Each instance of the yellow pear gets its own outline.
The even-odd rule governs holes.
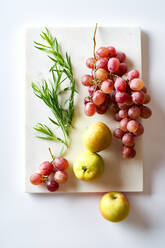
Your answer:
[[[112,134],[110,129],[107,125],[102,122],[95,122],[90,125],[84,133],[83,136],[83,143],[84,145],[89,151],[94,152],[98,152],[103,150],[107,148],[111,143],[112,138]]]

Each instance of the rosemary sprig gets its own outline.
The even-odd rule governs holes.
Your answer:
[[[69,128],[72,127],[72,122],[74,114],[74,96],[76,91],[75,80],[73,74],[71,61],[70,57],[66,52],[64,57],[58,43],[56,37],[53,38],[49,30],[46,27],[46,31],[41,33],[40,35],[43,40],[46,44],[42,44],[34,41],[36,48],[48,54],[48,56],[53,63],[48,71],[51,73],[53,81],[49,85],[45,79],[38,84],[32,81],[32,86],[34,94],[44,102],[51,110],[55,118],[55,120],[49,117],[49,119],[54,125],[62,130],[63,134],[63,139],[57,137],[49,127],[40,123],[38,123],[34,129],[40,133],[45,136],[36,136],[41,139],[57,141],[63,143],[67,148],[69,145]],[[64,104],[60,103],[59,96],[65,92],[69,92],[69,97],[65,99]],[[63,88],[61,91],[60,87],[68,78],[70,86]]]

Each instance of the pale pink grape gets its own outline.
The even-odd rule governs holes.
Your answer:
[[[61,157],[56,157],[54,161],[54,167],[59,170],[66,170],[64,169],[68,168],[69,164],[67,160],[65,158]]]
[[[54,177],[54,179],[57,183],[61,184],[59,183],[63,183],[67,181],[68,177],[67,173],[64,171],[56,171]]]
[[[96,105],[100,105],[105,101],[106,97],[105,93],[100,90],[99,90],[97,91],[93,94],[93,95],[92,99],[94,104]]]
[[[108,62],[108,69],[109,71],[114,73],[115,72],[119,69],[120,61],[116,58],[110,58]]]
[[[134,79],[130,81],[132,82],[129,83],[131,90],[135,91],[139,91],[144,87],[144,83],[141,79],[137,78]]]
[[[96,64],[96,68],[99,69],[99,68],[106,69],[107,69],[108,61],[108,59],[106,58],[99,58],[101,59],[97,60]]]
[[[112,80],[108,79],[104,81],[103,81],[101,85],[101,89],[104,93],[108,94],[112,92],[114,88],[114,84]]]
[[[135,78],[139,78],[139,71],[135,69],[132,69],[134,70],[129,71],[127,76],[130,81],[134,79]]]
[[[96,61],[92,56],[90,59],[89,57],[86,61],[86,66],[91,69],[94,69],[95,67]]]
[[[87,74],[83,76],[82,75],[81,82],[84,86],[89,86],[93,85],[93,76]]]
[[[96,105],[93,103],[87,103],[85,106],[84,111],[87,116],[93,116],[96,112]]]

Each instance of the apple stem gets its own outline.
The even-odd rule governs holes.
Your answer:
[[[52,163],[54,161],[55,157],[52,153],[50,146],[49,148],[49,152],[52,158]]]

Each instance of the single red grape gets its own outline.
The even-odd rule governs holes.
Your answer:
[[[125,132],[119,128],[116,128],[113,132],[113,136],[119,139],[123,139],[122,138]]]
[[[69,165],[68,161],[64,158],[62,157],[56,157],[54,160],[54,167],[57,169],[62,171],[66,169]]]
[[[125,118],[121,120],[120,123],[120,129],[124,131],[125,132],[127,132],[127,125],[130,120],[129,118]]]
[[[108,69],[109,71],[114,73],[115,72],[119,69],[120,61],[116,58],[110,58],[108,62]]]
[[[42,165],[41,163],[39,168],[40,170],[40,174],[46,176],[48,176],[53,170],[54,169],[53,164],[48,161],[43,162]]]
[[[130,71],[129,70],[127,77],[128,75],[128,78],[130,81],[134,79],[135,78],[139,78],[139,71],[135,69],[134,69]]]
[[[115,82],[114,86],[117,91],[121,91],[122,92],[126,91],[126,84],[125,80],[121,78],[117,78]]]
[[[125,61],[126,57],[125,53],[121,52],[117,52],[116,58],[118,58],[121,63]]]
[[[142,124],[140,122],[139,125],[138,129],[134,134],[135,136],[139,136],[143,134],[144,132],[144,128]]]
[[[133,79],[130,83],[129,82],[130,87],[133,91],[137,91],[141,90],[144,86],[144,82],[140,79],[138,78]]]
[[[100,105],[104,102],[106,98],[106,94],[104,93],[100,90],[99,90],[95,92],[94,93],[92,99],[94,104],[96,105]]]
[[[117,103],[122,103],[126,102],[128,98],[128,94],[126,92],[122,92],[118,91],[119,92],[116,92],[115,98]]]
[[[117,91],[113,90],[110,95],[111,102],[116,103],[115,94],[116,96],[116,92]]]
[[[55,182],[60,183],[58,184],[66,182],[68,178],[68,176],[66,172],[64,171],[56,171],[54,177]]]
[[[126,109],[121,109],[119,112],[119,117],[122,119],[126,118],[127,116],[128,118],[128,110]]]
[[[117,122],[121,121],[122,118],[119,116],[119,113],[116,113],[114,116],[114,120],[119,121]]]
[[[81,83],[85,86],[89,86],[93,85],[93,76],[87,74],[85,75],[81,78]]]
[[[85,106],[84,111],[87,116],[93,116],[96,112],[96,105],[93,103],[87,103]]]
[[[128,109],[128,107],[129,107],[127,103],[117,103],[117,104],[119,108],[120,109],[125,110],[123,109]]]
[[[136,155],[136,151],[131,147],[129,147],[123,146],[122,151],[122,157],[125,158],[132,158]]]
[[[30,182],[34,185],[38,185],[42,183],[43,182],[42,177],[42,175],[38,173],[33,173],[35,174],[32,174],[30,178]]]
[[[141,91],[136,91],[138,92],[133,92],[132,95],[132,99],[135,104],[139,105],[143,104],[144,100],[145,97],[143,92]]]
[[[96,53],[99,57],[104,58],[108,56],[109,55],[109,51],[108,48],[104,47],[100,47],[96,52]]]
[[[122,138],[122,141],[123,145],[127,146],[128,147],[132,147],[134,144],[134,135],[130,133],[125,133]]]
[[[119,108],[117,104],[116,103],[112,103],[111,108],[113,114],[117,113],[119,110]]]
[[[125,64],[127,63],[120,63],[118,71],[116,73],[118,76],[122,76],[127,73],[128,69],[127,65]]]
[[[146,106],[141,106],[140,108],[141,112],[140,116],[145,119],[148,119],[152,114],[152,112],[150,108]]]
[[[100,68],[96,70],[95,74],[95,78],[100,81],[101,81],[101,82],[106,80],[108,77],[108,72],[104,69]]]
[[[138,119],[140,116],[140,112],[141,114],[140,108],[137,106],[133,106],[129,108],[128,113],[129,117],[132,119]]]
[[[151,100],[151,98],[149,94],[145,94],[144,103],[144,104],[148,104]]]
[[[115,57],[116,55],[116,49],[114,47],[110,46],[106,47],[108,48],[109,54],[110,59],[111,57]]]
[[[59,184],[53,179],[49,181],[46,183],[47,188],[50,192],[54,192],[58,190],[59,186]]]
[[[99,68],[106,69],[107,69],[108,59],[106,58],[99,58],[101,59],[97,60],[96,64],[96,68],[99,69]]]
[[[91,69],[94,69],[95,68],[96,60],[92,57],[93,58],[88,58],[86,61],[86,66]]]
[[[127,125],[127,130],[132,133],[134,133],[138,130],[139,124],[136,120],[130,120]]]
[[[98,106],[96,106],[96,112],[99,114],[103,114],[107,112],[108,108],[108,104],[102,104]]]
[[[112,80],[108,79],[104,81],[103,81],[101,85],[101,89],[104,93],[108,94],[112,92],[114,88],[114,84]]]

